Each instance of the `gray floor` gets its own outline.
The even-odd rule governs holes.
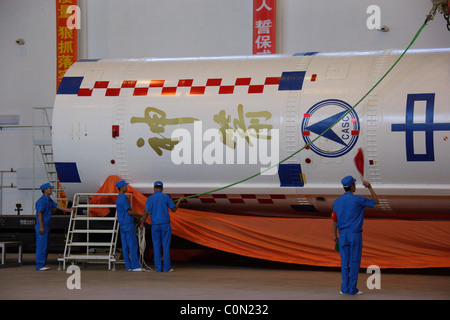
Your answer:
[[[81,289],[68,290],[66,283],[70,274],[58,269],[56,258],[49,258],[50,271],[42,272],[35,271],[32,257],[25,256],[23,266],[14,266],[9,258],[8,264],[0,269],[0,299],[103,299],[200,300],[239,300],[243,299],[258,300],[340,299],[345,300],[409,299],[450,299],[450,275],[446,274],[413,274],[381,273],[381,289],[368,290],[366,283],[369,276],[363,269],[359,277],[359,288],[365,294],[356,296],[339,295],[340,274],[338,270],[325,271],[313,268],[291,267],[287,268],[268,266],[246,266],[241,263],[237,266],[229,265],[225,266],[208,264],[174,263],[175,272],[167,273],[146,272],[138,273],[125,271],[124,264],[118,264],[115,271],[108,271],[106,264],[94,264],[80,265],[81,277]]]

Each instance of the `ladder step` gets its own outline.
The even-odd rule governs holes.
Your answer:
[[[45,146],[51,146],[52,144],[52,140],[50,139],[35,139],[33,142],[34,146],[40,146],[38,145]]]
[[[70,255],[63,258],[59,258],[58,260],[62,261],[65,259],[87,259],[98,260],[102,260],[107,259],[114,262],[116,261],[114,257],[107,255]]]
[[[68,232],[77,233],[114,233],[118,231],[116,230],[112,230],[94,229],[88,229],[90,230],[82,229],[76,229]]]
[[[91,247],[100,246],[111,246],[111,242],[71,242],[73,243],[68,243],[68,246],[93,246]]]
[[[87,217],[83,216],[85,217],[73,217],[72,220],[77,221],[112,221],[116,220],[116,217]]]
[[[117,206],[114,204],[79,204],[75,207],[80,208],[111,208]]]

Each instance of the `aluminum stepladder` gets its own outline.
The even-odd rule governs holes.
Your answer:
[[[94,196],[116,196],[118,193],[78,193],[74,195],[73,206],[75,209],[72,211],[67,232],[64,252],[62,257],[58,258],[59,264],[59,269],[61,269],[61,261],[63,265],[62,269],[65,270],[67,261],[107,261],[108,265],[108,270],[115,270],[115,266],[116,260],[115,255],[117,243],[117,239],[119,234],[119,224],[117,218],[117,211],[113,217],[94,217],[90,216],[89,208],[115,208],[117,204],[90,204],[90,199]],[[111,234],[110,241],[102,242],[95,241],[91,235],[96,234]],[[108,248],[108,254],[97,254],[90,252],[90,249],[99,247]],[[72,254],[72,247],[86,247],[85,254]],[[75,234],[81,236],[85,235],[86,241],[77,241],[73,238]],[[78,210],[83,208],[83,213],[79,213]],[[132,202],[132,194],[126,194],[131,196],[130,204]],[[95,228],[90,228],[93,223]],[[87,209],[85,214],[84,209]]]

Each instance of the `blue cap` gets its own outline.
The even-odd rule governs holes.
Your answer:
[[[163,187],[163,182],[159,181],[157,181],[154,183],[154,187],[161,186],[159,187]]]
[[[129,183],[127,183],[123,180],[118,181],[115,185],[118,189],[119,189],[124,186],[129,185]]]
[[[54,186],[53,186],[49,183],[46,183],[40,186],[41,191],[42,190],[44,190],[48,188],[52,188],[53,190]]]
[[[356,179],[349,175],[349,176],[344,177],[341,181],[342,185],[345,187],[349,187],[353,185],[356,181]]]

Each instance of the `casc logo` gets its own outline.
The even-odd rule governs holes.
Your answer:
[[[349,152],[355,145],[359,137],[360,129],[359,119],[357,113],[353,110],[349,104],[341,100],[333,99],[328,99],[317,103],[308,110],[304,115],[301,128],[303,139],[307,145],[310,143],[310,149],[320,156],[333,158],[342,156]],[[323,133],[323,136],[313,143],[310,142]],[[339,120],[330,130],[325,131],[331,126]],[[340,121],[339,119],[345,114],[346,114]]]

